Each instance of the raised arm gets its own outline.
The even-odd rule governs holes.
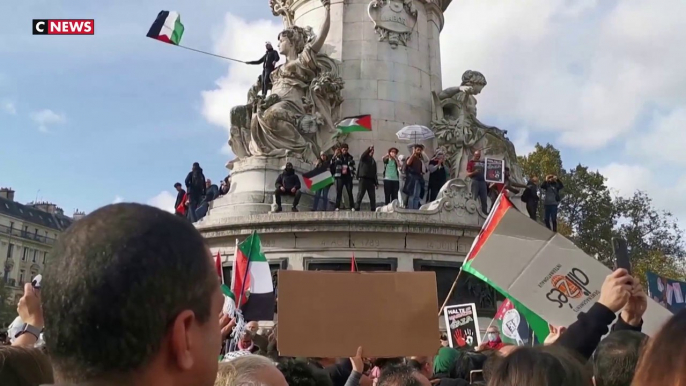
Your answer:
[[[317,53],[321,50],[327,37],[330,27],[330,0],[321,0],[324,8],[325,8],[325,19],[318,34],[316,38],[312,44],[312,50]]]

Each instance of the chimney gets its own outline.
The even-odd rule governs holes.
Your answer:
[[[85,212],[81,212],[77,209],[74,213],[72,217],[74,221],[77,221],[85,217]]]
[[[0,197],[7,199],[10,201],[14,201],[14,197],[15,191],[10,188],[0,188]]]
[[[39,203],[34,203],[29,205],[33,207],[44,212],[52,214],[56,214],[58,208],[55,204],[48,202],[37,202]]]

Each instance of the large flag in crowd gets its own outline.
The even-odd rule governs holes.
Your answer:
[[[530,325],[539,341],[543,341],[549,332],[547,323],[556,326],[567,326],[576,321],[580,312],[587,312],[599,299],[601,287],[611,270],[600,262],[589,256],[568,239],[529,219],[527,215],[520,212],[506,196],[501,194],[496,201],[480,233],[475,240],[465,262],[463,269],[485,281],[509,299]],[[665,321],[671,317],[671,313],[652,299],[648,299],[648,308],[644,316],[643,331],[649,335],[656,333]]]
[[[547,322],[538,315],[510,296],[507,292],[476,269],[472,265],[475,258],[497,226],[500,220],[508,210],[517,210],[514,206],[511,201],[501,194],[493,205],[490,213],[484,224],[480,233],[475,239],[463,266],[463,270],[481,279],[493,287],[504,296],[519,312],[533,330],[539,341],[543,341],[547,336],[549,332],[549,327]],[[502,258],[507,258],[505,254]]]
[[[305,184],[310,191],[315,192],[333,184],[334,180],[333,176],[328,168],[324,167],[320,167],[313,170],[309,172],[303,174],[303,177]],[[325,198],[326,201],[329,198]]]
[[[254,233],[236,246],[232,276],[232,291],[235,297],[237,307],[241,308],[243,316],[246,321],[272,321],[274,316],[274,309],[275,299],[270,267],[264,254],[261,249],[261,242],[258,234]]]

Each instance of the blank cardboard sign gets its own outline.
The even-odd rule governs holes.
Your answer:
[[[290,271],[280,270],[278,280],[279,285],[278,308],[278,347],[280,355],[298,357],[351,357],[355,355],[358,346],[363,346],[365,357],[434,356],[439,348],[438,336],[437,299],[435,272],[366,272],[362,273],[307,271]]]

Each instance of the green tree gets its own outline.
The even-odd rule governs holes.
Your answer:
[[[526,178],[536,175],[542,180],[545,175],[550,174],[559,175],[562,170],[562,162],[559,150],[549,143],[543,146],[538,142],[535,146],[534,151],[525,156],[518,156],[518,162]]]
[[[612,198],[608,188],[605,184],[606,179],[598,172],[589,171],[588,167],[579,164],[575,168],[568,171],[563,171],[559,177],[565,186],[562,192],[563,198],[559,208],[559,217],[570,229],[569,237],[582,249],[590,255],[596,257],[601,261],[608,261],[612,256],[612,247],[610,242],[614,223],[614,208]]]
[[[630,198],[618,197],[614,202],[618,225],[614,230],[615,235],[626,239],[630,256],[633,266],[637,268],[635,274],[643,280],[645,271],[650,270],[660,275],[675,279],[683,279],[685,275],[684,262],[686,258],[686,251],[684,247],[683,233],[673,215],[667,211],[660,211],[653,206],[652,200],[644,191],[637,191]]]
[[[0,328],[6,327],[17,317],[16,304],[14,304],[12,296],[11,297],[12,291],[6,284],[3,280],[0,279]]]

